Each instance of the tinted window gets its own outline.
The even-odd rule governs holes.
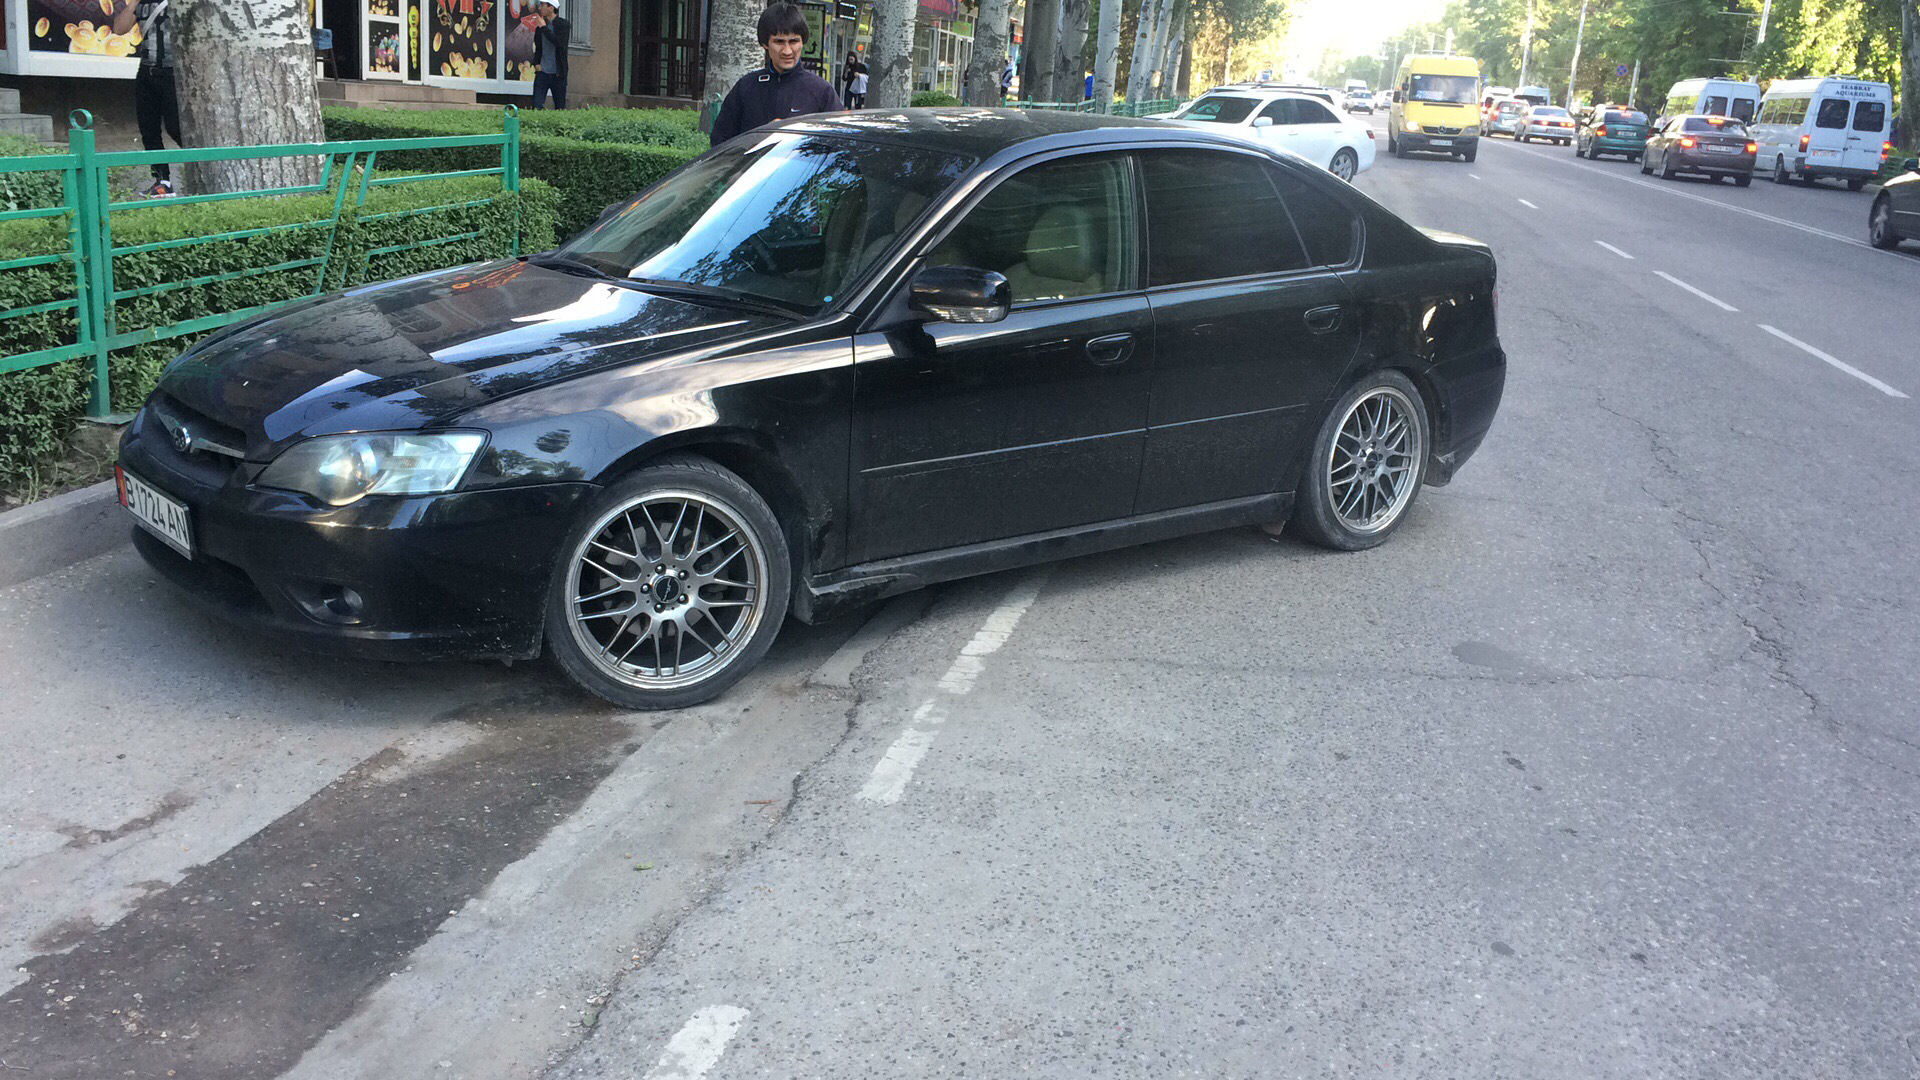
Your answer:
[[[1743,121],[1749,121],[1753,120],[1757,103],[1753,99],[1741,98],[1734,98],[1731,103],[1731,111],[1728,115]]]
[[[1570,115],[1564,108],[1547,106],[1536,106],[1531,111],[1533,116],[1546,117],[1566,117]]]
[[[1715,133],[1742,136],[1747,134],[1745,127],[1740,122],[1717,117],[1686,117],[1682,122],[1680,130],[1691,133]]]
[[[1310,261],[1315,265],[1341,266],[1352,259],[1357,236],[1357,219],[1352,211],[1321,187],[1284,168],[1269,167],[1270,176],[1305,243]]]
[[[810,312],[823,308],[883,252],[964,170],[967,160],[949,154],[875,142],[826,139],[782,133],[734,144],[695,160],[567,243],[559,252],[612,276],[706,285],[748,293]]]
[[[999,272],[1008,278],[1016,303],[1102,294],[1130,288],[1137,259],[1130,177],[1124,158],[1111,156],[1089,159],[1072,159],[1033,166],[1003,181],[967,214],[929,256],[928,265],[968,266]]]
[[[1238,123],[1246,119],[1257,103],[1255,99],[1231,96],[1209,96],[1196,101],[1179,115],[1179,119],[1226,123]]]
[[[1851,103],[1844,99],[1831,98],[1820,101],[1815,121],[1817,128],[1840,129],[1846,127]]]
[[[1644,124],[1648,121],[1645,115],[1637,111],[1622,111],[1608,110],[1602,116],[1602,123],[1633,124]]]
[[[1267,175],[1267,166],[1242,154],[1170,151],[1142,154],[1149,222],[1149,284],[1160,285],[1299,269],[1308,265],[1299,241]]]
[[[1439,102],[1474,103],[1478,91],[1478,81],[1474,76],[1460,75],[1432,75],[1414,74],[1410,80],[1410,99],[1417,102]]]
[[[1276,125],[1285,125],[1297,122],[1296,102],[1290,99],[1280,99],[1270,103],[1262,109],[1260,115],[1269,118]]]
[[[1294,105],[1298,123],[1316,124],[1321,123],[1339,123],[1338,118],[1324,106],[1315,102],[1305,101],[1295,101]]]
[[[1855,107],[1852,128],[1857,131],[1880,132],[1885,129],[1886,117],[1886,107],[1884,103],[1873,101],[1859,101]]]
[[[1701,111],[1711,115],[1726,115],[1728,107],[1728,99],[1723,96],[1712,96],[1705,99],[1705,106]]]

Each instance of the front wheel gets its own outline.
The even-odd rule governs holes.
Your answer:
[[[1869,240],[1873,247],[1889,250],[1899,247],[1899,238],[1892,226],[1890,198],[1883,194],[1876,198],[1869,215]]]
[[[1462,155],[1462,160],[1468,163],[1472,163],[1476,160],[1477,154],[1477,144],[1468,148]]]
[[[1425,477],[1429,439],[1427,414],[1419,391],[1403,374],[1391,370],[1373,373],[1349,390],[1327,415],[1319,431],[1291,523],[1295,531],[1313,543],[1337,550],[1359,551],[1382,544],[1405,519]]]
[[[549,588],[546,616],[548,648],[559,665],[581,688],[627,709],[682,708],[711,699],[740,679],[766,654],[787,613],[792,583],[787,546],[775,516],[760,495],[735,474],[703,458],[676,455],[648,466],[611,485],[567,536]]]
[[[1329,167],[1330,171],[1341,180],[1348,182],[1352,181],[1358,170],[1357,156],[1353,150],[1346,148],[1342,148],[1335,154]]]

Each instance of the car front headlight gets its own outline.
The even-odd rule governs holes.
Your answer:
[[[296,444],[270,463],[255,482],[260,486],[306,493],[332,506],[345,506],[367,495],[385,494],[406,495],[432,494],[453,490],[487,439],[478,432],[382,433],[321,437]]]
[[[1420,128],[1419,124],[1411,120],[1403,119],[1402,127],[1404,132],[1414,133],[1418,132]]]

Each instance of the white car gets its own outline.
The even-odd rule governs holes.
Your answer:
[[[1535,139],[1551,140],[1563,144],[1571,144],[1575,133],[1575,124],[1573,118],[1566,109],[1556,106],[1532,106],[1519,117],[1513,134],[1517,142],[1529,142]]]
[[[1290,151],[1349,181],[1373,165],[1375,157],[1375,134],[1370,126],[1342,118],[1321,97],[1296,92],[1276,92],[1251,89],[1209,92],[1175,112],[1154,117],[1171,123],[1234,135]]]

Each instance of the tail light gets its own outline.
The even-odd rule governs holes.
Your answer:
[[[1365,128],[1366,137],[1371,141],[1375,140],[1376,136],[1375,131],[1370,127]]]
[[[1887,161],[1893,148],[1892,143],[1889,141],[1884,142],[1880,155],[1880,159],[1882,163]]]
[[[1603,125],[1599,125],[1594,128],[1594,135],[1603,137],[1607,135],[1607,128]]]
[[[1810,134],[1802,134],[1799,139],[1798,146],[1799,151],[1804,153],[1808,150],[1810,143]]]
[[[1697,141],[1691,137],[1682,137],[1680,140],[1680,146],[1684,148],[1692,148],[1697,145]]]
[[[1748,142],[1745,148],[1745,152],[1749,154],[1757,154],[1758,147],[1756,142]]]

